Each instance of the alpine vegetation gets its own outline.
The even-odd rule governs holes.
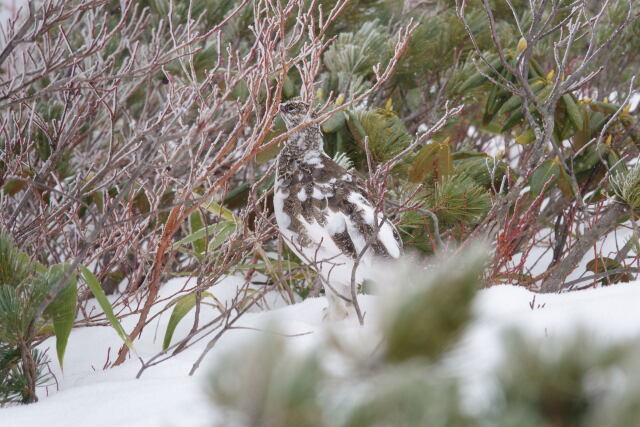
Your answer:
[[[244,354],[233,356],[211,378],[214,403],[241,425],[626,425],[636,407],[634,347],[611,337],[639,322],[614,322],[615,315],[635,316],[628,306],[639,280],[640,138],[638,72],[640,68],[640,2],[629,0],[429,0],[253,0],[27,0],[1,3],[0,58],[0,406],[15,417],[48,405],[20,406],[53,394],[72,396],[81,379],[94,388],[98,373],[121,384],[116,393],[99,393],[113,407],[127,404],[159,371],[158,389],[177,394],[170,385],[202,372],[235,337],[251,335]],[[497,361],[482,399],[466,399],[472,386],[454,371],[478,360],[465,352],[468,334],[487,329],[486,306],[523,328],[549,327],[549,343],[514,331],[513,338],[495,339]],[[609,308],[601,325],[572,315],[581,309]],[[146,403],[159,409],[139,414],[177,414],[169,398]],[[561,338],[556,316],[587,330]],[[268,328],[264,313],[289,320],[283,332]],[[302,333],[314,354],[300,354],[289,346]],[[606,325],[608,346],[590,332]],[[141,381],[123,383],[123,375]]]

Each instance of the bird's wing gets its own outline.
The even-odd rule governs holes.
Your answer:
[[[350,283],[354,273],[358,282],[370,275],[375,257],[398,258],[401,252],[401,242],[397,233],[390,221],[374,208],[357,186],[353,176],[326,156],[315,156],[300,164],[289,173],[280,174],[276,183],[276,190],[274,194],[274,208],[281,233],[287,244],[303,261],[313,265],[327,280],[333,283]],[[367,248],[361,259],[361,267],[354,271],[355,260],[362,254],[366,246]]]
[[[401,255],[402,249],[402,243],[398,233],[389,218],[385,216],[383,212],[377,212],[373,205],[358,191],[352,191],[346,201],[353,206],[349,210],[350,214],[347,220],[349,233],[353,241],[357,241],[356,245],[358,252],[361,252],[366,244],[369,244],[375,255],[386,257],[397,258]]]
[[[315,220],[321,224],[325,222],[325,228],[333,241],[345,254],[353,258],[357,257],[367,244],[373,251],[374,255],[395,258],[400,256],[402,249],[402,245],[399,235],[390,220],[381,212],[377,212],[373,205],[369,202],[355,183],[353,176],[328,157],[322,157],[321,167],[315,168],[313,188],[307,188],[307,192],[311,195],[306,202],[313,205],[307,205],[305,211],[314,213]]]

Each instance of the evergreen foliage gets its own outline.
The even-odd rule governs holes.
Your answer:
[[[382,326],[385,345],[383,358],[390,363],[404,362],[413,358],[425,358],[431,360],[437,360],[452,346],[471,317],[471,302],[480,283],[479,279],[485,263],[484,257],[476,248],[466,252],[465,264],[464,268],[456,268],[461,258],[454,257],[441,265],[425,279],[412,286],[406,286],[407,279],[417,272],[417,268],[407,266],[407,272],[397,271],[402,279],[397,285],[395,301],[391,304]]]
[[[0,232],[0,405],[19,402],[28,403],[37,401],[36,388],[47,383],[49,378],[46,364],[50,363],[48,355],[35,348],[36,342],[55,334],[58,363],[63,367],[64,356],[68,340],[76,318],[77,300],[77,276],[73,271],[59,290],[48,303],[48,298],[57,284],[63,280],[70,267],[68,264],[54,264],[48,268],[36,262],[18,248],[9,236]],[[99,291],[90,286],[111,323],[124,340],[129,343],[112,311],[110,303],[104,298],[100,298]],[[85,280],[90,281],[92,275],[86,267],[81,266]]]
[[[631,378],[636,374],[628,364],[639,353],[632,345],[614,345],[607,347],[598,347],[584,334],[579,334],[564,341],[554,341],[543,347],[537,342],[513,334],[506,339],[508,351],[504,363],[497,371],[499,388],[497,401],[492,408],[490,418],[496,426],[520,425],[524,427],[545,425],[596,426],[602,421],[604,407],[616,401],[624,392],[616,388],[613,370],[622,369]],[[616,414],[607,413],[605,425],[616,425],[635,413],[636,409],[628,408]],[[629,398],[638,402],[639,395],[634,392]],[[630,390],[627,385],[623,389]]]
[[[347,32],[339,34],[338,38],[332,43],[323,56],[323,61],[328,70],[323,90],[326,94],[331,91],[351,96],[360,94],[370,87],[369,79],[373,73],[372,68],[375,64],[388,62],[392,53],[386,39],[384,30],[377,21],[366,22],[354,33]]]
[[[48,357],[40,352],[31,348],[32,342],[35,338],[35,331],[32,324],[36,319],[36,311],[49,289],[48,283],[44,280],[32,280],[34,276],[34,269],[27,256],[19,251],[9,237],[0,232],[0,382],[0,403],[5,404],[13,402],[27,403],[35,400],[35,386],[43,383],[47,377],[44,372],[44,363],[48,363]]]
[[[611,178],[611,187],[616,196],[634,210],[640,209],[640,164],[637,164],[627,171],[619,171]]]
[[[4,406],[13,403],[27,403],[32,401],[31,386],[28,375],[25,371],[20,352],[14,347],[7,346],[5,343],[0,343],[0,406]],[[46,364],[49,363],[49,358],[43,353],[36,349],[32,349],[30,357],[36,366],[35,377],[35,382],[36,386],[42,386],[46,384],[50,381],[50,377],[46,370]]]

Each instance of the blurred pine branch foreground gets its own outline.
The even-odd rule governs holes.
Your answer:
[[[401,267],[398,281],[404,284],[378,303],[383,314],[372,333],[380,342],[374,343],[331,337],[315,347],[305,350],[295,349],[292,339],[265,335],[262,340],[230,354],[217,365],[211,374],[210,394],[217,407],[223,408],[227,426],[350,426],[494,426],[633,426],[640,417],[639,348],[635,343],[606,346],[599,344],[585,334],[567,338],[556,337],[539,342],[513,332],[504,336],[500,345],[504,350],[500,364],[493,370],[491,380],[484,381],[481,399],[463,395],[469,369],[458,366],[470,364],[451,352],[472,320],[471,304],[486,262],[486,248],[473,247],[449,259],[425,277],[425,272],[411,263]]]
[[[265,294],[276,291],[287,304],[322,294],[316,272],[283,245],[273,219],[273,160],[289,135],[277,111],[281,102],[299,97],[312,105],[323,134],[325,152],[350,169],[398,229],[407,251],[433,257],[437,265],[479,237],[489,241],[486,260],[467,254],[464,271],[435,273],[437,285],[409,287],[380,327],[384,341],[368,360],[356,360],[350,378],[333,378],[318,355],[306,359],[289,353],[284,343],[268,342],[242,366],[234,365],[214,378],[214,398],[237,414],[239,422],[254,425],[476,425],[480,412],[488,425],[633,425],[638,401],[633,381],[612,389],[614,369],[631,369],[633,348],[599,348],[583,337],[549,350],[515,337],[500,372],[492,410],[471,412],[459,392],[459,384],[445,372],[441,361],[473,316],[469,306],[476,288],[508,283],[544,293],[622,284],[636,279],[640,268],[637,218],[640,213],[640,183],[637,73],[640,63],[640,3],[630,0],[332,1],[206,0],[29,0],[17,20],[8,22],[0,38],[0,405],[35,401],[49,358],[35,347],[55,334],[58,363],[62,366],[67,339],[74,326],[111,325],[124,341],[112,365],[122,364],[153,317],[148,313],[159,304],[173,312],[159,354],[143,362],[143,371],[210,335],[210,347],[248,309],[269,307]],[[188,336],[174,337],[175,327],[188,312],[217,309],[216,322],[194,323]],[[170,302],[158,300],[160,285],[175,276],[193,276],[198,283],[177,293]],[[218,301],[215,285],[232,273],[245,280],[231,304]],[[137,324],[125,331],[118,320],[133,310]],[[84,309],[94,296],[103,311],[97,315]]]

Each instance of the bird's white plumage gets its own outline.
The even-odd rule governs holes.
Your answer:
[[[289,196],[289,192],[280,188],[275,191],[273,202],[274,204],[274,208],[277,224],[283,230],[287,230],[291,223],[291,217],[285,212],[283,208],[284,204],[284,200]]]
[[[316,268],[326,280],[341,287],[350,286],[354,262],[354,258],[346,254],[334,243],[333,238],[335,234],[347,231],[357,253],[361,253],[367,243],[367,237],[362,234],[353,219],[341,212],[337,212],[327,207],[315,214],[325,218],[325,222],[322,226],[316,220],[308,221],[300,214],[296,218],[304,228],[304,235],[309,238],[311,244],[304,244],[300,239],[302,233],[295,233],[288,229],[292,219],[283,209],[285,199],[289,196],[289,192],[278,189],[274,196],[274,205],[276,220],[286,242],[299,257]],[[377,216],[378,239],[384,246],[391,257],[396,258],[400,256],[401,248],[394,235],[394,229],[392,223],[379,212]],[[359,284],[365,279],[370,279],[374,277],[376,268],[375,256],[372,249],[368,248],[360,258],[356,273],[356,280]],[[358,207],[357,213],[368,224],[374,227],[375,208],[359,193],[351,192],[347,200]],[[323,199],[330,188],[321,188],[324,186],[314,186],[312,197],[316,199]],[[306,201],[306,193],[302,196],[302,189],[296,196],[301,201]]]
[[[325,196],[320,188],[317,187],[319,186],[314,186],[312,194],[312,196],[314,199],[321,200],[325,198]]]
[[[304,228],[307,236],[312,242],[308,245],[302,245],[298,238],[300,234],[285,230],[282,234],[290,248],[306,263],[312,265],[322,276],[328,282],[339,288],[344,289],[350,286],[354,260],[342,252],[331,238],[334,233],[349,230],[346,219],[341,213],[334,213],[330,215],[328,224],[321,225],[315,220],[309,222],[301,216],[297,217]],[[366,278],[363,274],[369,263],[369,257],[365,257],[361,262],[356,272],[356,280],[359,284]],[[278,225],[283,229],[278,219],[281,215],[276,215]]]

